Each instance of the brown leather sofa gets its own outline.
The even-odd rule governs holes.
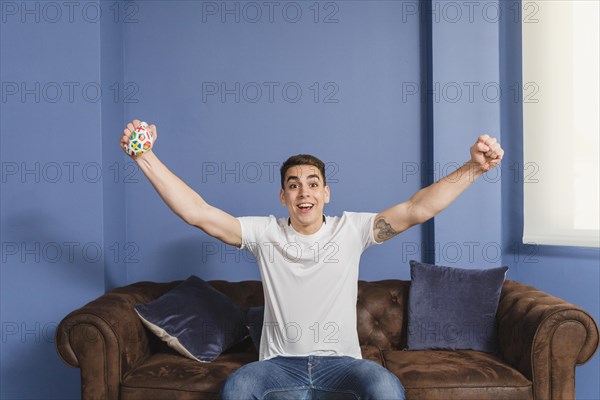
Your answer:
[[[396,374],[404,384],[408,399],[464,399],[553,399],[562,400],[575,398],[575,367],[589,361],[599,345],[598,327],[592,317],[581,308],[528,286],[512,281],[504,283],[497,315],[500,353],[498,357],[477,351],[405,351],[407,327],[407,304],[410,281],[386,280],[374,282],[360,281],[357,301],[358,329],[363,357],[379,363]],[[182,281],[166,283],[141,282],[111,291],[65,317],[57,329],[56,347],[61,357],[69,366],[81,368],[82,399],[91,399],[216,399],[227,376],[244,364],[257,360],[258,354],[249,338],[222,354],[213,363],[200,363],[177,354],[166,346],[143,326],[133,309],[134,304],[145,303],[157,298]],[[213,286],[227,295],[242,307],[264,304],[261,281],[244,281],[240,282],[210,281]]]

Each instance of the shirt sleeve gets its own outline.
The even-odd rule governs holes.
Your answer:
[[[347,212],[349,218],[351,219],[352,223],[360,236],[360,239],[363,246],[363,251],[374,244],[378,245],[384,242],[376,242],[374,236],[373,231],[375,218],[378,213],[360,212]]]
[[[276,222],[274,216],[262,217],[250,216],[252,217],[237,217],[241,226],[241,239],[242,244],[239,249],[248,249],[256,258],[257,245],[260,241],[264,233],[267,229],[270,223]]]

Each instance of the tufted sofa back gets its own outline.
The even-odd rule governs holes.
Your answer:
[[[372,281],[358,281],[357,312],[357,323],[360,345],[371,345],[384,350],[393,349],[402,349],[406,347],[408,293],[410,285],[410,281],[393,280]],[[264,304],[262,285],[261,281],[249,281],[233,282],[219,280],[208,282],[214,287],[225,294],[242,307],[258,306]]]
[[[408,297],[410,285],[410,281],[394,280],[384,280],[371,282],[359,281],[358,287],[357,310],[357,328],[361,345],[371,345],[384,350],[392,349],[401,350],[406,347],[407,333]]]

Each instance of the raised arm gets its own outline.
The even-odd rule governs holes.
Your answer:
[[[417,192],[408,200],[383,211],[376,216],[374,226],[374,236],[377,242],[382,242],[391,238],[403,231],[415,225],[425,222],[436,215],[448,206],[477,178],[487,171],[499,164],[503,156],[504,152],[497,140],[487,135],[481,135],[470,149],[471,159],[452,173]]]
[[[241,247],[241,227],[238,220],[229,214],[209,204],[197,193],[167,168],[158,158],[152,149],[137,156],[130,156],[138,165],[160,196],[170,209],[187,223],[199,228],[208,234],[226,243],[237,247]],[[131,134],[140,124],[140,120],[133,120],[124,130],[120,143],[123,150],[127,153],[125,150]],[[149,125],[155,144],[157,137],[157,130],[155,125]]]

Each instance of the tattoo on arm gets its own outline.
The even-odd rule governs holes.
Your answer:
[[[385,221],[385,217],[384,219],[383,217],[378,219],[375,223],[375,228],[378,229],[377,238],[378,240],[383,241],[388,239],[398,234],[400,232],[395,231],[391,226],[390,224]]]

